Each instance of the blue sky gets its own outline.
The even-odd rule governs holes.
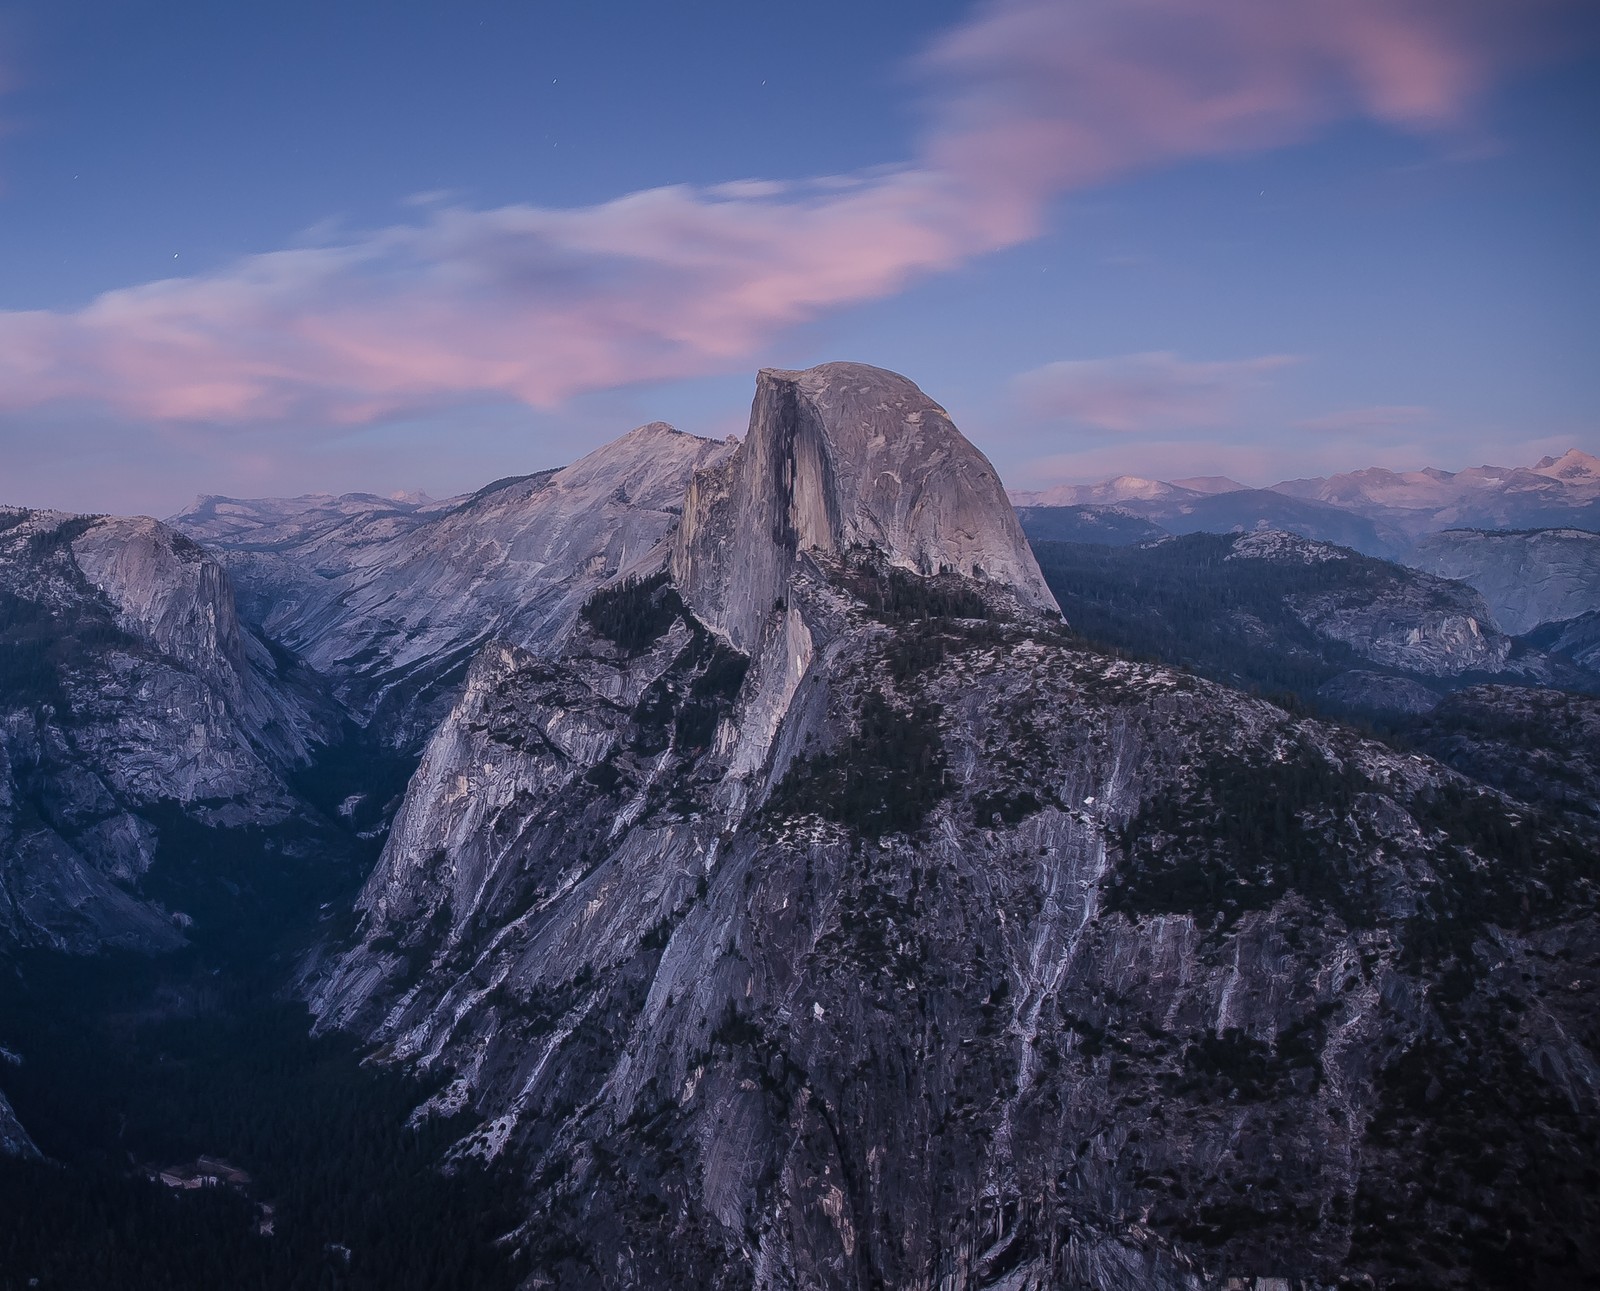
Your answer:
[[[904,371],[942,402],[1018,488],[1131,472],[1166,477],[1225,472],[1252,483],[1373,464],[1454,467],[1599,446],[1600,67],[1587,0],[1352,0],[1336,7],[1271,0],[997,0],[988,4],[434,3],[52,0],[0,6],[0,500],[66,508],[171,513],[195,494],[422,489],[441,495],[566,460],[650,418],[719,436],[742,429],[754,369],[851,357]]]

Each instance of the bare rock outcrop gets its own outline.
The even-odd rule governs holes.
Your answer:
[[[754,650],[803,552],[843,555],[857,548],[876,548],[891,564],[924,575],[950,572],[1006,586],[1025,603],[1041,610],[1056,608],[992,465],[954,426],[945,411],[902,376],[861,363],[830,363],[804,371],[764,370],[758,375],[748,434],[732,458],[693,482],[673,548],[673,579],[698,616],[743,651]]]

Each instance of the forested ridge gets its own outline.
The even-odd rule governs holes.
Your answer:
[[[1072,629],[1090,641],[1117,652],[1179,666],[1242,689],[1309,696],[1317,687],[1348,668],[1372,666],[1347,645],[1318,636],[1290,611],[1288,596],[1335,589],[1374,591],[1400,574],[1386,562],[1349,553],[1349,559],[1308,564],[1229,560],[1236,534],[1193,534],[1145,546],[1119,547],[1077,542],[1035,542],[1034,549],[1046,580]]]

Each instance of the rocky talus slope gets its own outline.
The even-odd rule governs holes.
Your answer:
[[[763,376],[745,444],[695,477],[676,539],[590,598],[556,654],[491,643],[474,660],[457,703],[430,741],[361,906],[355,937],[309,962],[304,983],[324,1027],[350,1028],[443,1084],[422,1114],[476,1113],[456,1153],[512,1161],[527,1179],[527,1220],[515,1235],[531,1286],[662,1288],[1204,1288],[1261,1276],[1314,1285],[1585,1285],[1599,1268],[1600,924],[1596,917],[1595,834],[1446,770],[1186,674],[1090,651],[1061,624],[1004,499],[985,510],[987,462],[894,378],[847,364]],[[937,438],[914,453],[894,446],[933,424]],[[943,518],[918,513],[921,496],[962,508]]]
[[[337,733],[337,716],[308,671],[240,627],[226,573],[195,544],[155,521],[10,510],[0,513],[0,943],[87,952],[109,945],[161,950],[181,943],[182,934],[165,911],[138,895],[139,883],[157,856],[164,814],[175,813],[197,829],[261,828],[286,822],[301,810],[283,777]]]
[[[238,583],[241,607],[265,636],[296,653],[327,678],[356,720],[398,748],[417,749],[450,708],[473,656],[492,638],[543,651],[553,648],[593,589],[653,549],[674,526],[692,473],[731,453],[730,447],[652,422],[559,470],[498,481],[468,498],[423,506],[368,497],[249,503],[206,497],[170,523],[211,547]]]

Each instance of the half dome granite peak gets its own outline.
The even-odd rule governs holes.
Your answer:
[[[673,577],[697,614],[742,649],[751,649],[803,551],[841,554],[857,547],[876,547],[890,563],[924,575],[951,571],[1008,586],[1025,606],[1054,613],[1056,608],[994,467],[955,427],[945,410],[905,377],[863,363],[833,362],[802,371],[764,369],[758,374],[748,435],[731,457],[696,476],[671,555]]]

